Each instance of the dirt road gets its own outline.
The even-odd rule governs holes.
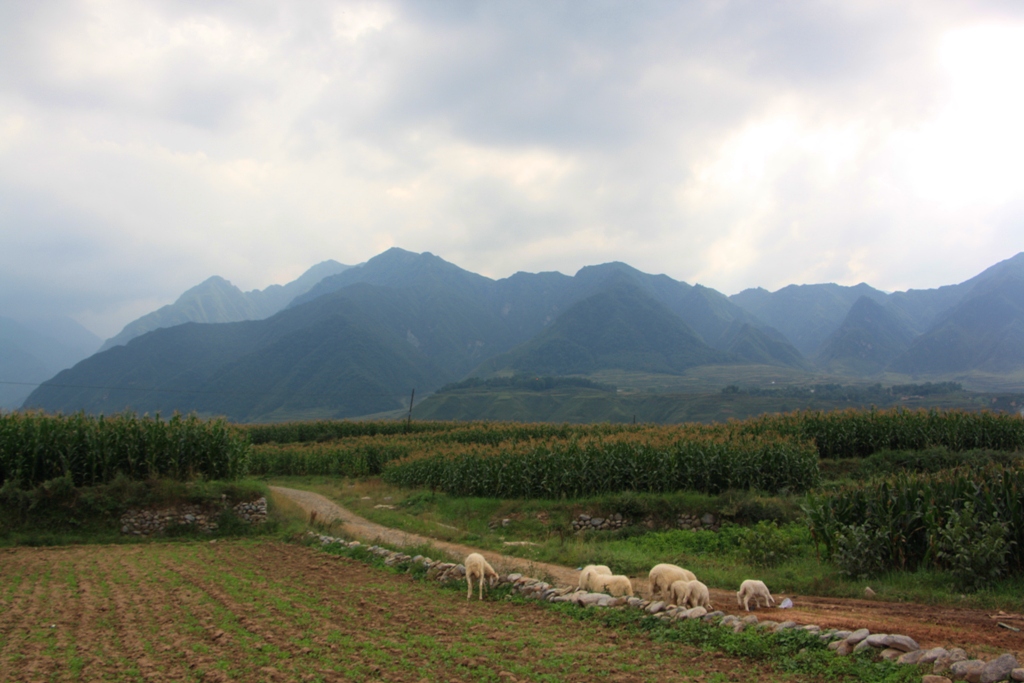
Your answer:
[[[867,628],[874,633],[897,633],[911,636],[923,646],[961,647],[980,653],[1014,652],[1020,660],[1024,651],[1024,615],[1000,615],[981,610],[864,600],[806,596],[775,596],[792,597],[794,609],[760,611],[758,616],[778,621],[791,620],[801,623],[846,629]],[[354,514],[319,494],[280,487],[270,487],[274,494],[286,497],[309,513],[316,512],[316,519],[325,522],[340,521],[346,534],[365,541],[379,540],[399,547],[429,543],[462,558],[470,552],[481,552],[499,572],[519,571],[533,576],[553,578],[556,584],[576,585],[579,573],[572,568],[526,560],[408,533],[379,525]],[[711,595],[715,608],[738,614],[734,592],[712,589]],[[648,595],[647,577],[636,577],[633,587]],[[1019,633],[998,626],[999,621],[1023,630]]]

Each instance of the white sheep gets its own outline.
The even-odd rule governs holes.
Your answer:
[[[599,592],[606,593],[614,597],[626,596],[633,597],[633,592],[631,583],[628,577],[623,575],[594,575],[592,580],[595,588],[595,592]]]
[[[578,590],[591,590],[593,577],[597,575],[612,575],[612,571],[608,566],[602,565],[588,565],[582,569],[579,580]]]
[[[650,570],[649,577],[652,601],[659,594],[663,593],[667,594],[670,587],[675,581],[692,581],[696,580],[696,576],[690,571],[671,564],[658,564]]]
[[[676,602],[677,605],[691,608],[699,606],[704,608],[709,611],[713,610],[710,600],[710,594],[707,586],[698,580],[686,582],[682,596],[682,602]]]
[[[488,587],[492,587],[494,582],[498,577],[497,573],[486,560],[483,556],[477,553],[472,553],[466,557],[464,564],[466,572],[466,576],[468,585],[467,600],[471,598],[474,577],[479,579],[479,599],[482,600],[483,586],[485,579],[488,581]]]
[[[685,605],[685,601],[687,588],[690,582],[685,580],[678,580],[671,584],[667,592],[667,599],[669,603],[680,607]]]
[[[752,597],[755,603],[755,608],[759,608],[762,597],[765,602],[765,607],[776,604],[764,582],[759,580],[746,580],[741,583],[740,589],[737,593],[737,600],[738,606],[742,606],[749,612],[749,602]]]

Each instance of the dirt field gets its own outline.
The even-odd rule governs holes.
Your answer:
[[[295,680],[348,681],[689,681],[808,680],[769,673],[756,664],[675,645],[659,644],[572,619],[539,605],[468,601],[463,594],[301,546],[262,541],[0,550],[0,681],[136,680],[140,681]]]
[[[825,628],[855,629],[865,627],[875,633],[897,633],[912,636],[924,647],[961,647],[983,654],[1015,653],[1019,660],[1024,660],[1024,616],[995,614],[979,610],[900,603],[805,596],[788,596],[794,599],[795,609],[760,611],[758,616],[779,621],[790,619],[802,624],[817,624]],[[463,557],[470,552],[482,552],[494,566],[509,571],[531,572],[533,576],[548,575],[559,583],[576,585],[579,573],[572,568],[534,562],[415,535],[381,526],[356,515],[318,494],[279,487],[271,487],[275,495],[284,495],[308,511],[316,511],[319,520],[337,520],[343,524],[345,532],[353,537],[371,541],[378,539],[397,545],[419,545],[429,542],[457,557]],[[711,597],[715,608],[738,614],[735,592],[712,590]],[[634,587],[647,596],[649,591],[645,577],[634,578]],[[998,626],[999,621],[1023,630],[1019,634]],[[786,596],[778,595],[779,602]]]

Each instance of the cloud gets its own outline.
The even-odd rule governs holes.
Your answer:
[[[500,278],[519,270],[562,270],[613,259],[724,290],[820,281],[868,282],[882,288],[927,287],[962,280],[1021,249],[1020,113],[1012,80],[1023,66],[1024,12],[1017,3],[747,2],[716,0],[677,3],[195,2],[69,0],[55,3],[6,3],[0,10],[0,131],[0,225],[6,247],[0,255],[0,292],[0,315],[28,305],[70,313],[109,337],[130,319],[216,273],[247,289],[286,281],[326,257],[357,263],[392,245],[431,251],[470,269]]]

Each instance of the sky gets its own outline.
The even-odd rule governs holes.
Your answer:
[[[433,253],[469,270],[500,279],[518,271],[574,273],[585,265],[614,261],[733,294],[748,287],[827,282],[870,285],[889,291],[957,283],[1024,249],[1024,3],[1008,0],[807,1],[483,0],[304,2],[119,0],[0,2],[0,317],[70,316],[103,338],[214,274],[246,290],[289,281],[320,260],[360,263],[392,246]]]

